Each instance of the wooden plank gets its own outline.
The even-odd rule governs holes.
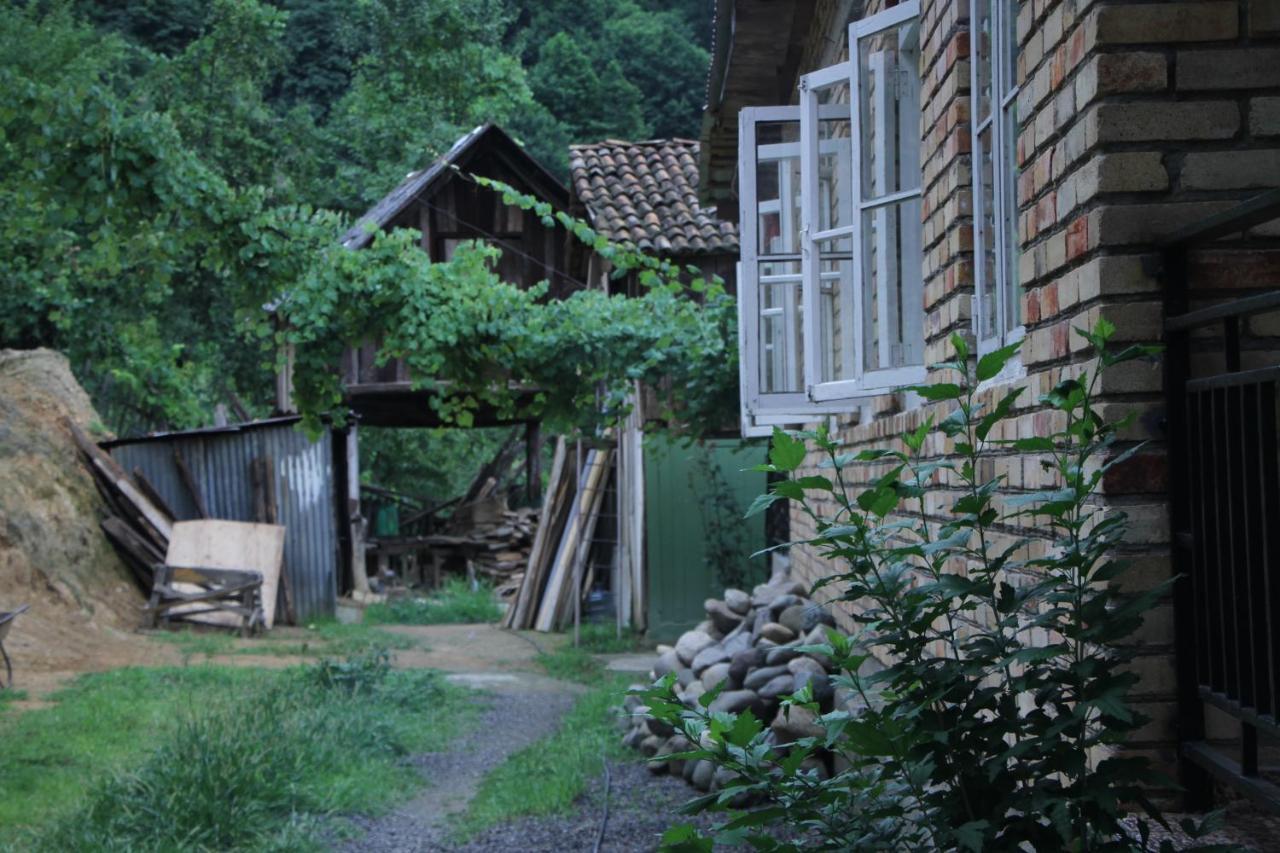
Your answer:
[[[204,519],[210,516],[197,480],[188,465],[181,451],[175,448],[173,452],[174,461],[180,477],[191,497],[199,517]]]
[[[583,528],[569,571],[568,582],[563,585],[564,594],[561,601],[557,603],[557,627],[563,627],[568,623],[571,612],[574,594],[580,597],[583,593],[581,582],[584,576],[583,570],[588,561],[594,541],[594,536],[602,507],[607,484],[612,456],[612,450],[599,451],[599,465],[601,472],[598,476],[594,487],[589,487],[589,493],[584,496],[587,506]]]
[[[570,575],[571,567],[586,526],[595,491],[600,489],[606,451],[589,450],[580,481],[580,487],[574,501],[570,517],[565,526],[565,532],[560,541],[538,612],[534,629],[545,632],[555,630],[559,614],[563,612],[563,603],[569,601],[568,597],[572,582]]]
[[[156,551],[153,545],[141,536],[120,518],[110,517],[101,521],[100,525],[107,537],[122,555],[137,582],[144,592],[150,592],[152,585],[155,565],[163,560],[163,555]]]
[[[144,472],[140,468],[134,467],[133,476],[140,490],[159,510],[172,519],[177,517],[165,500],[146,477]]]
[[[564,437],[559,437],[556,443],[547,492],[543,497],[539,522],[526,565],[525,578],[520,587],[517,598],[504,617],[504,623],[507,627],[526,628],[531,604],[536,598],[542,568],[545,563],[544,556],[555,520],[556,501],[560,491],[560,485],[566,464],[567,451]]]
[[[554,472],[555,478],[550,482],[538,528],[535,532],[535,540],[541,532],[541,541],[535,541],[536,548],[531,548],[525,574],[525,584],[528,588],[527,599],[524,608],[517,614],[519,618],[513,625],[518,628],[530,628],[536,618],[555,553],[572,510],[574,496],[578,480],[577,464],[570,464],[567,445],[564,445],[559,465]]]
[[[255,518],[259,523],[278,524],[277,483],[273,456],[266,456],[252,460],[250,464],[254,498]],[[288,578],[287,564],[282,557],[280,573],[280,590],[286,624],[297,625]]]
[[[123,469],[104,451],[94,442],[70,419],[65,420],[78,447],[109,485],[115,488],[125,500],[135,508],[141,517],[158,536],[160,542],[167,542],[172,533],[173,521],[172,517],[163,512],[145,497]]]
[[[283,554],[285,528],[278,525],[215,520],[180,521],[173,525],[173,533],[165,559],[170,566],[187,566],[217,569],[258,571],[263,576],[262,601],[265,623],[268,630],[273,625]]]

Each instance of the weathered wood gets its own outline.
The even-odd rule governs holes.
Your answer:
[[[277,488],[274,461],[271,455],[251,460],[250,467],[253,490],[255,519],[263,524],[278,524]],[[280,575],[280,591],[286,624],[293,625],[297,623],[288,577],[288,567],[282,556]]]
[[[599,451],[599,464],[603,471],[598,477],[593,491],[583,497],[587,500],[587,509],[582,533],[579,539],[570,570],[570,583],[565,585],[566,596],[558,605],[557,627],[562,627],[568,622],[570,614],[570,604],[581,599],[583,592],[584,569],[588,562],[591,550],[594,544],[594,537],[602,507],[610,471],[613,451],[609,450]]]
[[[585,530],[595,493],[600,487],[601,478],[605,470],[606,451],[590,450],[579,481],[580,486],[563,536],[560,541],[538,612],[535,629],[544,632],[554,630],[567,602],[572,583],[571,573],[572,563]]]
[[[179,476],[190,495],[199,517],[203,519],[209,518],[210,514],[204,500],[199,484],[187,463],[181,451],[175,448],[173,452],[174,460]]]
[[[110,517],[100,521],[100,526],[108,538],[121,554],[139,586],[145,592],[151,590],[154,577],[154,567],[163,560],[163,555],[156,550],[154,546],[136,532],[124,521],[117,517]]]
[[[165,560],[166,566],[228,572],[255,571],[262,575],[262,604],[264,623],[268,629],[273,625],[276,599],[280,578],[285,530],[282,526],[218,520],[176,522]]]
[[[516,602],[508,610],[505,622],[508,627],[528,628],[531,610],[535,611],[540,598],[542,577],[546,565],[550,542],[557,532],[555,528],[567,461],[567,449],[564,437],[559,437],[556,443],[547,491],[544,495],[538,524],[526,566],[525,576],[518,592]]]
[[[70,419],[66,419],[66,423],[78,448],[89,461],[91,466],[136,511],[144,523],[144,527],[149,526],[159,542],[163,543],[168,541],[172,533],[173,519],[145,497],[123,469]]]

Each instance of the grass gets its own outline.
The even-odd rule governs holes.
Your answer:
[[[579,795],[601,778],[605,757],[615,760],[634,759],[635,754],[624,748],[610,710],[620,704],[628,682],[624,676],[609,678],[601,676],[595,680],[596,687],[580,697],[554,734],[512,755],[484,779],[466,811],[455,821],[454,832],[458,839],[463,840],[490,826],[521,816],[534,816],[566,812]]]
[[[570,642],[550,652],[540,652],[535,659],[550,677],[587,685],[598,683],[605,671],[604,665],[590,652],[581,647],[575,647]]]
[[[490,586],[482,583],[474,591],[466,580],[455,578],[447,581],[440,590],[425,598],[398,598],[382,604],[372,605],[365,610],[365,621],[373,624],[399,624],[420,625],[486,623],[497,621],[502,616]]]
[[[27,691],[20,689],[5,688],[0,690],[0,711],[4,711],[11,702],[26,700],[28,697]]]
[[[243,640],[228,632],[187,627],[151,634],[155,639],[177,646],[186,661],[200,656],[207,658],[232,655],[310,656],[332,656],[343,657],[362,654],[381,648],[400,650],[417,647],[417,641],[413,638],[380,629],[367,624],[344,624],[330,618],[309,623],[304,638],[298,638],[295,632],[280,634],[269,632],[261,637]]]
[[[616,625],[612,623],[587,623],[580,626],[580,647],[590,652],[598,654],[618,654],[651,650],[654,646],[646,640],[643,635],[627,626],[619,637]]]
[[[214,666],[156,669],[125,669],[84,676],[53,697],[57,705],[0,721],[0,848],[19,850],[120,850],[305,849],[316,846],[327,815],[379,812],[420,784],[417,772],[400,760],[407,754],[441,749],[475,717],[478,705],[430,671],[391,671],[384,651],[341,662],[329,660],[277,672]]]

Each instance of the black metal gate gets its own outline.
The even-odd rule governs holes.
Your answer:
[[[1192,281],[1193,258],[1209,244],[1280,217],[1280,191],[1267,193],[1178,235],[1165,246],[1162,268],[1166,297],[1166,391],[1168,402],[1174,571],[1179,578],[1175,601],[1179,691],[1179,730],[1184,781],[1194,807],[1208,805],[1212,778],[1235,787],[1267,807],[1280,811],[1280,790],[1259,768],[1259,735],[1280,737],[1280,472],[1280,364],[1273,343],[1250,336],[1250,317],[1280,311],[1280,290],[1227,300]],[[1239,735],[1231,744],[1211,744],[1206,736],[1206,706],[1213,706],[1239,723]],[[1243,252],[1264,247],[1242,242],[1215,245]],[[1192,297],[1211,304],[1189,311]]]

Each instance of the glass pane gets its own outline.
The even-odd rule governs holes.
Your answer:
[[[822,360],[820,380],[826,382],[853,378],[853,272],[852,255],[848,248],[849,238],[821,241],[817,245],[819,275],[819,326]]]
[[[756,184],[758,207],[758,250],[761,255],[799,253],[798,235],[801,223],[800,208],[800,170],[799,121],[788,121],[756,124],[757,155]]]
[[[978,165],[979,195],[978,225],[979,251],[977,274],[979,291],[979,339],[986,340],[997,335],[997,285],[995,236],[995,202],[992,139],[994,124],[989,124],[978,136],[978,150],[974,153]]]
[[[1017,169],[1015,143],[1018,126],[1015,99],[1004,111],[1002,164],[1004,183],[1001,193],[1005,217],[1001,250],[1004,254],[1005,278],[1006,318],[1005,327],[1007,331],[1022,324],[1021,288],[1019,284],[1019,269],[1020,243],[1017,219]]]
[[[991,113],[993,58],[993,34],[992,6],[993,0],[976,0],[977,19],[973,26],[974,38],[973,50],[977,81],[977,121],[983,121]],[[997,1],[1007,4],[1006,0]]]
[[[1000,46],[1001,55],[998,60],[1003,70],[1002,97],[1017,89],[1017,50],[1016,21],[1018,13],[1018,3],[1014,0],[999,0],[1002,4],[1001,13],[1003,20],[1001,31],[1003,38],[1003,42]]]
[[[900,26],[862,38],[858,42],[860,131],[863,200],[868,200],[920,186],[919,144],[920,140],[917,22],[913,20]]]
[[[767,261],[759,264],[760,312],[759,332],[760,336],[760,392],[764,394],[789,393],[803,391],[802,349],[801,270],[799,261]]]
[[[852,127],[849,110],[850,98],[850,82],[846,79],[837,83],[814,89],[814,97],[819,105],[821,118],[818,123],[818,169],[817,230],[822,231],[851,226],[853,221],[852,156]],[[846,238],[841,241],[838,251],[851,251],[851,241]]]
[[[923,336],[923,311],[920,283],[922,272],[919,241],[921,209],[919,197],[865,211],[862,219],[863,263],[863,287],[862,291],[863,329],[862,353],[864,370],[898,367],[916,361]]]

